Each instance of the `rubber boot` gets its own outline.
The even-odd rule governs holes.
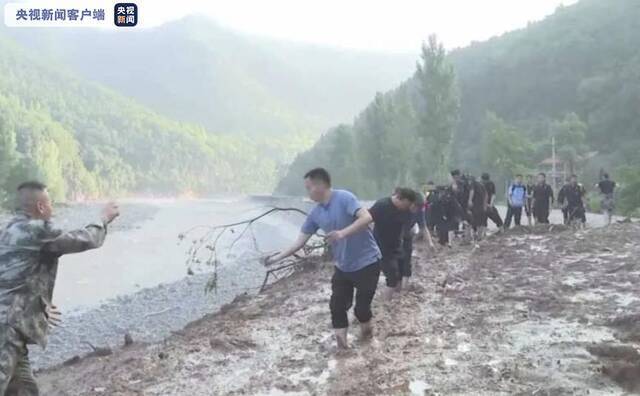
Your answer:
[[[347,340],[348,328],[344,328],[342,329],[335,329],[335,333],[337,344],[337,346],[339,350],[343,350],[348,349],[348,344]]]

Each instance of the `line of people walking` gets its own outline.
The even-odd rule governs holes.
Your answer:
[[[354,313],[360,325],[360,336],[362,340],[370,339],[373,334],[371,305],[378,286],[378,282],[381,272],[385,278],[384,300],[388,302],[394,299],[402,289],[408,287],[412,272],[412,256],[414,239],[423,240],[433,247],[430,231],[426,226],[424,198],[417,191],[407,188],[397,188],[390,196],[378,200],[367,210],[353,194],[347,190],[333,189],[329,172],[321,167],[309,171],[303,178],[309,198],[317,204],[310,212],[301,228],[298,238],[289,248],[266,259],[267,264],[278,262],[292,255],[301,249],[313,235],[322,230],[325,238],[330,245],[335,265],[331,283],[330,313],[337,343],[340,349],[348,348],[348,312],[355,300]],[[415,227],[419,228],[416,235],[413,231]]]
[[[527,181],[524,185],[522,175],[517,175],[507,190],[507,212],[504,223],[504,228],[508,230],[513,220],[517,226],[521,225],[521,219],[523,208],[529,225],[542,224],[549,224],[550,211],[554,203],[555,196],[552,187],[548,184],[544,173],[539,173],[534,184],[532,176],[527,176]],[[557,193],[557,202],[561,209],[563,216],[563,224],[568,225],[576,224],[583,228],[586,224],[587,192],[583,185],[579,183],[577,175],[573,174]],[[610,225],[614,208],[614,191],[617,184],[610,179],[608,173],[603,173],[599,182],[595,184],[601,195],[601,209],[605,217],[605,223]]]
[[[449,246],[456,234],[467,232],[475,242],[485,237],[488,219],[492,220],[499,228],[508,228],[513,221],[520,226],[523,208],[527,217],[540,224],[547,224],[554,199],[553,189],[547,184],[545,173],[538,174],[536,184],[528,176],[526,186],[519,174],[507,189],[508,210],[504,224],[495,206],[496,187],[489,174],[483,173],[480,181],[472,176],[465,176],[458,170],[451,171],[451,184],[440,186],[428,181],[423,195],[409,188],[397,188],[390,196],[378,200],[367,210],[350,191],[333,189],[329,172],[322,168],[315,168],[305,174],[304,182],[308,195],[316,204],[307,217],[296,240],[289,248],[266,259],[267,264],[275,263],[297,253],[318,230],[324,231],[324,237],[330,245],[335,263],[331,284],[330,313],[338,348],[348,348],[348,312],[355,300],[354,314],[360,325],[360,338],[367,341],[373,334],[371,304],[376,293],[380,274],[385,276],[384,301],[391,301],[408,283],[411,276],[411,262],[414,239],[426,240],[433,248],[432,233],[436,235],[440,245]],[[573,176],[567,187],[559,194],[559,198],[570,218],[577,215],[576,196],[584,197]],[[417,225],[418,231],[415,235],[413,230]]]
[[[330,312],[338,348],[348,348],[349,311],[355,301],[354,313],[360,325],[361,339],[370,339],[373,334],[371,305],[377,290],[380,273],[385,277],[384,301],[389,302],[410,285],[414,240],[423,241],[434,249],[433,233],[441,246],[450,246],[456,235],[466,234],[476,241],[484,238],[489,218],[500,229],[510,227],[512,222],[520,226],[523,208],[529,224],[547,224],[554,199],[553,189],[547,184],[545,174],[539,173],[536,182],[528,175],[526,185],[521,174],[507,188],[508,209],[504,223],[495,205],[496,187],[489,174],[483,173],[480,179],[464,175],[458,170],[451,171],[451,184],[438,186],[428,181],[423,194],[409,188],[397,188],[387,197],[378,200],[369,208],[365,208],[352,192],[332,188],[330,173],[322,168],[315,168],[306,173],[303,181],[309,197],[317,204],[309,213],[295,242],[286,250],[266,258],[267,265],[296,254],[320,229],[330,246],[335,264],[331,284]],[[64,232],[51,223],[53,208],[45,184],[27,181],[18,188],[18,210],[16,215],[0,233],[0,313],[7,319],[0,326],[0,394],[38,395],[38,388],[30,368],[27,345],[32,344],[46,345],[49,328],[59,323],[59,310],[51,303],[59,256],[99,248],[106,238],[108,226],[120,213],[117,205],[111,203],[106,205],[99,220],[79,230]],[[585,190],[574,174],[558,194],[558,201],[562,206],[565,222],[578,221],[585,224]],[[603,197],[602,206],[610,214],[613,210],[613,196],[616,185],[606,173],[597,185]]]

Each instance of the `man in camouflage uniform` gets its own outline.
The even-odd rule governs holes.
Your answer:
[[[46,345],[49,327],[54,321],[55,308],[51,303],[57,271],[58,259],[63,254],[80,252],[100,247],[103,243],[107,232],[107,225],[119,214],[117,206],[111,203],[103,209],[101,221],[78,230],[63,233],[51,223],[52,207],[45,185],[37,182],[26,182],[18,188],[19,211],[0,233],[0,395],[38,395],[38,387],[33,377],[29,362],[27,344],[39,344],[43,349]]]

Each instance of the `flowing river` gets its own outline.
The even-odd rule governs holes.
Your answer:
[[[124,334],[130,334],[135,341],[157,341],[182,328],[188,323],[216,310],[240,294],[256,292],[264,279],[265,270],[259,259],[263,254],[284,247],[294,239],[304,218],[300,213],[275,213],[260,220],[230,249],[231,244],[243,230],[242,226],[235,227],[219,240],[217,250],[220,261],[216,292],[205,293],[205,286],[212,276],[212,267],[202,264],[192,267],[193,275],[187,275],[187,252],[192,243],[204,235],[207,228],[199,227],[181,241],[177,236],[196,226],[214,226],[250,219],[275,206],[308,207],[301,199],[262,197],[226,197],[218,199],[196,200],[134,200],[121,202],[121,215],[111,227],[103,248],[61,258],[53,301],[63,312],[63,326],[52,331],[46,352],[32,346],[31,355],[35,367],[46,367],[92,351],[89,343],[98,347],[117,347],[123,344]],[[66,229],[80,227],[99,218],[100,204],[81,204],[57,209],[56,222]]]

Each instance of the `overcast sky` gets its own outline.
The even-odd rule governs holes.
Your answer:
[[[481,41],[508,31],[526,26],[528,22],[539,20],[553,13],[558,6],[574,4],[577,0],[181,0],[177,1],[161,0],[0,0],[0,2],[37,3],[47,2],[47,7],[62,7],[64,3],[74,2],[83,7],[98,6],[112,8],[114,3],[132,1],[139,5],[139,28],[154,26],[192,14],[206,15],[222,25],[238,31],[255,35],[348,48],[398,52],[417,52],[422,42],[432,33],[436,33],[448,49],[463,46],[473,41]]]
[[[473,41],[484,40],[507,31],[526,26],[529,21],[539,20],[552,13],[560,5],[571,5],[577,0],[183,0],[179,1],[137,0],[140,9],[141,25],[154,25],[189,14],[201,14],[209,16],[221,24],[239,31],[277,38],[351,48],[403,52],[415,52],[429,34],[436,33],[448,48],[464,46]]]

